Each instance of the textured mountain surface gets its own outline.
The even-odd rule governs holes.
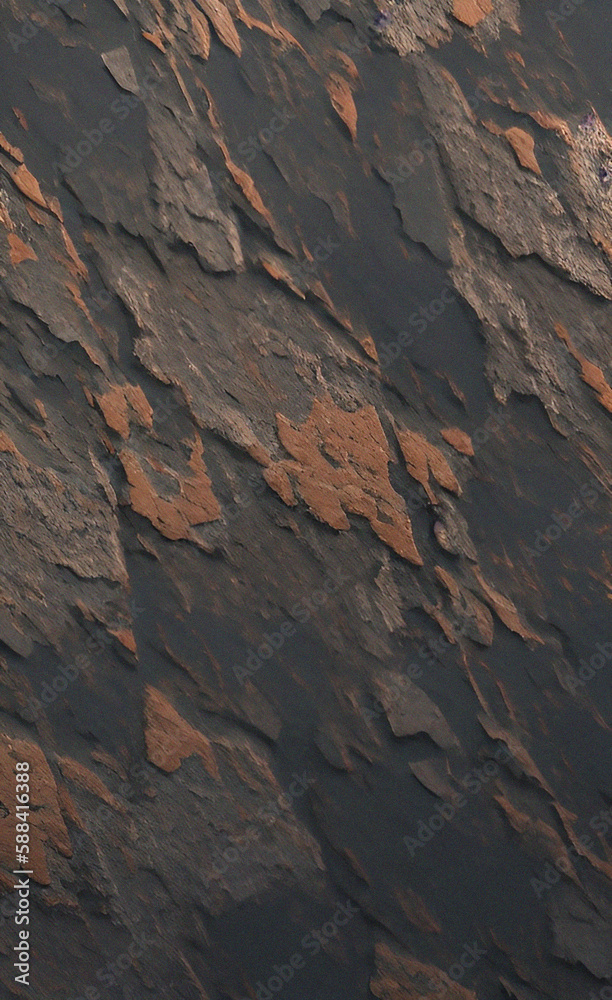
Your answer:
[[[607,75],[612,13],[603,0],[391,0],[384,10],[362,0],[4,0],[0,5],[0,910],[1,996],[42,1000],[346,1000],[576,1000],[612,997],[612,662],[610,526],[612,479],[612,93]],[[24,759],[31,764],[32,964],[29,988],[14,980],[14,772]]]

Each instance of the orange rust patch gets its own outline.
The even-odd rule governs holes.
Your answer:
[[[15,116],[24,130],[27,131],[29,130],[29,126],[26,118],[22,111],[17,107],[13,107],[12,109]]]
[[[491,0],[454,0],[452,13],[455,18],[469,27],[473,28],[489,14],[493,9]]]
[[[376,972],[370,981],[370,991],[381,1000],[422,1000],[430,995],[435,996],[437,992],[444,991],[445,1000],[477,1000],[477,996],[472,990],[468,990],[449,978],[445,972],[437,967],[420,962],[408,954],[392,948],[384,943],[380,942],[375,945],[375,960]]]
[[[141,32],[143,38],[148,41],[152,44],[156,46],[162,53],[165,53],[165,47],[162,39],[160,35],[151,32],[145,31]]]
[[[241,20],[249,29],[255,28],[266,34],[270,37],[274,38],[292,47],[296,47],[303,55],[308,64],[311,68],[315,68],[315,62],[297,40],[290,32],[275,21],[274,17],[270,16],[270,25],[256,18],[253,18],[244,8],[240,0],[233,0],[233,6],[235,10],[237,19]]]
[[[205,16],[191,3],[188,7],[193,32],[193,36],[192,40],[194,44],[195,53],[205,60],[209,57],[211,42],[210,30],[208,22]]]
[[[180,494],[168,500],[159,496],[143,470],[138,457],[125,448],[118,454],[130,485],[130,502],[133,509],[146,518],[166,537],[173,540],[190,538],[190,528],[195,525],[209,522],[218,519],[221,515],[221,510],[212,488],[202,457],[202,442],[197,438],[193,448],[189,464],[194,473],[191,478],[179,480]]]
[[[428,441],[425,437],[413,431],[396,429],[396,435],[406,462],[407,470],[413,478],[420,482],[426,491],[432,503],[437,503],[437,499],[429,485],[430,472],[439,484],[449,491],[460,494],[461,490],[458,482],[454,474],[442,452]]]
[[[562,118],[550,113],[536,110],[526,112],[540,127],[554,131],[569,144],[572,144],[572,137],[571,132],[567,124]],[[508,103],[511,108],[520,113],[524,113],[522,109],[511,98]]]
[[[302,299],[306,298],[305,294],[295,285],[289,273],[284,269],[279,266],[277,262],[269,260],[265,258],[261,258],[261,264],[269,275],[277,281],[281,281],[285,284],[297,295]]]
[[[44,208],[48,207],[37,180],[23,163],[12,173],[12,179],[18,189],[33,202]]]
[[[531,639],[543,645],[544,640],[521,622],[516,607],[513,602],[490,586],[483,578],[479,568],[474,566],[474,574],[482,589],[486,602],[490,605],[507,628],[519,635],[524,639]]]
[[[15,233],[9,232],[7,238],[10,249],[10,258],[12,266],[16,266],[24,261],[31,260],[38,261],[38,258],[34,250],[22,241]]]
[[[523,67],[525,67],[525,60],[519,52],[512,50],[508,50],[505,52],[505,56],[508,61],[514,61]]]
[[[342,410],[329,399],[314,401],[310,415],[301,428],[295,428],[282,414],[277,414],[279,439],[293,460],[282,460],[269,466],[264,475],[270,486],[289,504],[294,504],[294,490],[298,491],[314,515],[337,530],[348,530],[351,526],[345,511],[366,517],[380,539],[400,555],[417,565],[424,564],[413,540],[411,523],[401,497],[394,491],[389,478],[388,466],[391,456],[386,438],[376,410],[369,405],[351,413]]]
[[[567,851],[559,834],[548,824],[540,818],[535,819],[517,809],[503,793],[492,796],[503,811],[512,828],[524,838],[536,852],[552,860],[563,859],[567,862],[566,872],[574,881],[579,882]]]
[[[43,752],[37,745],[24,740],[11,741],[3,733],[0,737],[0,799],[4,804],[15,803],[15,763],[26,761],[30,764],[30,814],[28,820],[30,827],[30,862],[28,866],[34,873],[33,878],[39,885],[49,885],[51,880],[45,855],[45,845],[50,846],[66,857],[72,857],[72,849],[68,832],[61,814],[56,783]],[[11,871],[15,868],[15,814],[12,805],[7,815],[0,819],[0,863]]]
[[[127,649],[135,655],[137,652],[137,645],[132,630],[127,628],[117,630],[109,629],[110,633]]]
[[[350,132],[353,142],[357,140],[357,112],[350,85],[343,77],[336,73],[330,73],[325,84],[333,107]]]
[[[124,438],[128,438],[130,429],[130,411],[136,415],[138,423],[150,429],[152,425],[152,417],[153,411],[140,386],[127,384],[119,386],[112,386],[108,392],[94,396],[104,416],[107,426],[119,433]]]
[[[225,5],[219,0],[198,0],[198,4],[210,20],[217,35],[222,43],[232,51],[235,55],[240,56],[242,51],[241,46],[241,41],[230,13]]]
[[[512,148],[521,166],[532,171],[538,175],[542,174],[534,152],[534,141],[531,135],[525,131],[517,127],[513,127],[506,130],[504,134]]]
[[[474,449],[469,435],[457,427],[450,427],[441,430],[441,435],[447,443],[448,443],[459,452],[465,455],[474,456]]]
[[[434,568],[434,572],[437,578],[455,599],[460,599],[460,588],[452,575],[447,570],[437,565]]]
[[[208,102],[208,117],[214,132],[215,142],[223,155],[226,166],[236,184],[240,187],[250,204],[266,221],[272,230],[274,230],[274,222],[272,217],[261,198],[250,175],[235,164],[231,158],[229,149],[222,136],[222,132],[212,96],[207,88],[203,86]]]
[[[0,199],[0,222],[4,227],[6,229],[12,232],[15,230],[15,227],[10,216],[8,209]]]
[[[125,814],[126,808],[109,790],[99,777],[79,762],[69,757],[58,757],[58,765],[64,777],[82,789],[92,794],[120,813]]]
[[[62,235],[66,249],[70,257],[72,264],[69,268],[74,277],[80,277],[85,280],[89,280],[89,274],[86,266],[79,256],[72,240],[63,223],[60,223]]]
[[[582,380],[597,392],[599,404],[612,413],[612,389],[606,381],[602,369],[586,359],[575,347],[565,327],[558,322],[554,328],[558,336],[566,345],[570,353],[579,364],[581,368],[581,374]]]
[[[5,432],[0,431],[0,452],[7,452],[11,454],[21,462],[27,465],[27,461],[23,455],[19,451],[15,445]]]
[[[183,760],[195,754],[199,755],[208,773],[219,781],[220,776],[213,750],[207,738],[183,719],[161,692],[151,686],[147,686],[145,697],[145,742],[148,760],[163,771],[170,773],[178,769]]]
[[[431,916],[423,899],[410,889],[406,888],[395,890],[395,896],[408,920],[416,927],[420,930],[426,933],[441,933],[441,925]]]
[[[280,497],[283,502],[289,506],[295,506],[297,502],[289,477],[283,468],[279,467],[280,463],[269,466],[264,470],[263,477],[268,484]]]
[[[11,145],[4,135],[0,131],[0,148],[10,157],[17,162],[23,163],[24,158],[20,149]]]

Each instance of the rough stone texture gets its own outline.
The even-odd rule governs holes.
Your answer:
[[[599,995],[612,974],[610,529],[612,372],[612,196],[599,168],[612,169],[605,70],[612,20],[601,0],[551,20],[545,7],[515,0],[417,0],[388,4],[386,20],[364,2],[74,0],[58,6],[8,0],[0,6],[0,694],[0,947],[7,958],[14,948],[14,764],[27,759],[32,769],[32,986],[21,989],[7,960],[0,969],[3,996],[64,1000],[256,1000],[297,952],[305,962],[282,988],[286,998],[413,1000],[443,995],[454,1000],[574,1000]]]

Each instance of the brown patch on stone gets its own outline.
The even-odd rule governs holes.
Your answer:
[[[23,155],[20,149],[11,145],[11,144],[0,131],[0,149],[8,155],[12,159],[19,163],[23,163],[24,159]]]
[[[513,50],[507,50],[505,53],[505,57],[509,62],[512,61],[516,62],[524,68],[526,64],[524,59],[522,55],[517,51]]]
[[[220,779],[219,771],[211,744],[205,736],[187,723],[176,711],[161,692],[147,685],[145,699],[145,741],[148,761],[169,774],[178,769],[183,760],[195,754],[200,756],[207,771],[216,780]]]
[[[109,629],[109,632],[126,648],[135,655],[137,654],[137,647],[134,635],[131,629],[124,628],[116,630]]]
[[[11,454],[27,467],[28,462],[5,432],[0,431],[0,452],[5,452]]]
[[[494,624],[492,616],[488,608],[470,593],[467,596],[467,604],[470,615],[473,617],[474,623],[482,644],[489,646],[492,644],[494,636]]]
[[[198,5],[204,12],[210,20],[217,35],[222,43],[232,51],[235,55],[240,56],[242,51],[241,46],[241,41],[230,13],[225,5],[219,0],[198,0]]]
[[[270,465],[264,474],[270,486],[291,504],[295,488],[315,516],[337,530],[349,530],[350,523],[345,511],[365,517],[381,540],[400,555],[417,565],[423,564],[413,539],[411,523],[401,497],[394,490],[389,479],[388,464],[392,456],[375,407],[368,405],[352,413],[341,410],[329,399],[324,401],[314,400],[310,415],[301,428],[295,428],[282,414],[277,414],[278,434],[284,447],[293,458]]]
[[[512,733],[502,728],[500,724],[489,715],[484,714],[477,716],[486,734],[493,740],[499,740],[504,743],[512,756],[520,765],[525,773],[529,777],[554,800],[556,800],[552,789],[533,760],[528,752],[522,745],[517,737]]]
[[[47,202],[41,191],[38,181],[31,173],[23,163],[12,173],[12,179],[18,190],[36,204],[43,208],[48,208]]]
[[[292,291],[302,299],[306,298],[305,294],[294,283],[289,273],[276,262],[262,257],[261,263],[268,274],[275,280],[280,281],[287,285]]]
[[[350,85],[343,77],[336,73],[330,73],[325,83],[333,108],[347,127],[355,144],[357,137],[357,112]]]
[[[453,625],[439,608],[426,601],[423,604],[423,611],[431,617],[438,625],[444,634],[447,641],[454,645],[457,641],[455,635]]]
[[[534,141],[531,135],[520,128],[514,127],[506,130],[504,134],[512,148],[521,166],[532,171],[538,175],[541,175],[541,170],[534,153]]]
[[[14,267],[27,260],[39,261],[35,251],[25,243],[13,232],[9,232],[7,238],[10,249],[10,257],[11,263]]]
[[[29,131],[29,126],[26,118],[21,109],[17,107],[13,107],[12,109],[15,116],[19,122],[21,126],[25,131]]]
[[[271,37],[291,47],[295,47],[301,52],[309,66],[314,69],[316,64],[308,53],[288,30],[280,25],[273,17],[271,19],[272,23],[268,24],[258,19],[251,16],[245,9],[240,0],[233,0],[233,6],[236,12],[236,17],[240,20],[250,29],[254,28]]]
[[[77,251],[71,238],[63,223],[60,224],[63,240],[71,261],[69,268],[74,278],[79,277],[86,281],[89,279],[89,273],[86,266],[79,256]]]
[[[190,41],[194,43],[192,46],[192,51],[206,61],[209,57],[211,41],[210,30],[208,22],[206,18],[197,8],[193,3],[189,3],[187,7],[187,11],[190,17],[193,33]]]
[[[11,741],[8,736],[0,734],[0,799],[9,809],[8,814],[0,819],[0,863],[11,871],[16,868],[15,849],[15,812],[16,778],[15,763],[28,761],[30,768],[29,772],[30,800],[28,821],[30,825],[29,862],[25,867],[34,872],[32,877],[39,885],[49,885],[51,880],[45,855],[45,845],[49,845],[66,857],[72,857],[72,849],[67,829],[61,814],[56,783],[43,752],[37,745],[24,740]]]
[[[539,818],[534,819],[518,809],[511,802],[502,792],[501,793],[493,796],[505,815],[513,830],[526,840],[537,853],[553,860],[553,862],[563,859],[565,865],[563,869],[564,873],[578,883],[578,879],[568,853],[559,834],[548,824]]]
[[[293,491],[289,477],[285,471],[280,466],[280,462],[265,469],[263,473],[263,477],[268,484],[280,497],[285,504],[289,506],[294,506],[298,503]]]
[[[383,706],[393,733],[396,737],[412,736],[425,732],[439,746],[445,749],[456,748],[458,744],[457,740],[437,705],[430,699],[428,695],[405,675],[394,671],[386,671],[376,681],[380,701]]]
[[[375,945],[375,960],[376,972],[370,981],[370,991],[380,1000],[424,1000],[431,995],[433,997],[443,991],[445,1000],[478,1000],[474,991],[468,990],[449,978],[445,972],[437,967],[423,963],[397,948],[392,948],[384,943],[380,942]]]
[[[396,889],[395,896],[402,910],[410,922],[420,930],[426,933],[441,933],[442,929],[441,925],[431,916],[423,899],[410,889]]]
[[[572,134],[570,129],[566,122],[561,118],[551,113],[538,110],[534,110],[525,112],[541,127],[545,129],[554,131],[569,144],[572,145]],[[511,99],[508,103],[515,111],[521,113],[522,109]]]
[[[107,426],[118,433],[124,438],[128,438],[130,429],[130,410],[136,415],[138,423],[148,428],[152,428],[152,417],[153,411],[140,386],[127,384],[119,386],[112,386],[106,393],[94,396],[104,416]]]
[[[202,457],[202,444],[199,437],[194,444],[189,464],[194,473],[192,477],[178,481],[180,494],[169,500],[159,496],[144,471],[137,455],[125,449],[118,453],[130,485],[130,504],[135,511],[148,519],[161,534],[170,539],[192,539],[191,527],[218,519],[221,515],[221,510],[212,488]]]
[[[148,41],[156,47],[164,54],[166,50],[161,35],[146,31],[141,32],[143,38]]]
[[[507,628],[519,635],[524,639],[531,639],[543,645],[545,641],[521,622],[517,609],[513,602],[490,586],[484,579],[478,567],[474,567],[474,574],[483,591],[485,601],[490,605]]]
[[[90,793],[103,801],[113,809],[123,814],[127,811],[122,803],[113,795],[98,776],[74,759],[67,757],[58,757],[58,765],[64,777],[82,789]]]
[[[47,214],[32,203],[28,201],[24,201],[24,206],[29,216],[37,225],[47,227],[51,222]]]
[[[452,13],[454,17],[462,23],[473,29],[481,21],[494,9],[491,0],[453,0],[453,8]]]
[[[407,469],[411,476],[419,482],[425,489],[432,503],[438,502],[436,497],[429,485],[429,478],[430,472],[439,484],[449,491],[460,494],[461,490],[458,482],[454,474],[442,452],[428,441],[425,437],[413,431],[396,429],[396,435],[406,462]]]
[[[0,223],[10,232],[14,232],[15,226],[11,218],[7,207],[0,201]]]
[[[575,347],[565,327],[558,322],[554,328],[558,336],[566,345],[570,353],[579,364],[581,369],[581,376],[583,381],[597,392],[598,400],[602,406],[612,413],[612,389],[606,381],[602,369],[586,359]]]
[[[435,574],[438,579],[454,598],[459,599],[460,595],[460,590],[459,586],[451,574],[443,568],[436,565],[434,569]]]
[[[465,455],[474,456],[474,449],[469,435],[457,427],[450,427],[441,430],[441,435],[447,443],[448,443],[459,452]]]
[[[84,823],[72,798],[66,786],[60,781],[57,786],[58,800],[62,815],[68,819],[71,823],[80,829],[84,829]]]
[[[127,773],[121,763],[112,755],[102,748],[97,748],[91,752],[92,759],[102,764],[125,781],[127,778]]]

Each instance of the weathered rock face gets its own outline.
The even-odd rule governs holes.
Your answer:
[[[546,9],[516,0],[393,0],[382,14],[368,4],[223,0],[65,0],[57,5],[9,0],[0,6],[0,710],[0,931],[2,996],[92,1000],[318,998],[571,1000],[612,996],[612,855],[610,559],[612,316],[612,94],[600,66],[612,19],[603,2]],[[31,986],[14,982],[15,764],[31,764]]]

